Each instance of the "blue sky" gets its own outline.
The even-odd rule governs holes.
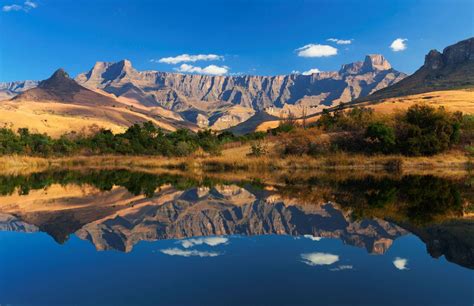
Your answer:
[[[363,59],[368,53],[381,53],[400,71],[411,73],[423,64],[424,56],[431,48],[441,49],[460,40],[474,36],[474,0],[387,1],[345,1],[339,0],[315,1],[287,0],[192,1],[88,0],[0,0],[0,81],[32,79],[46,79],[56,68],[63,67],[72,75],[89,70],[96,61],[115,61],[126,58],[139,70],[185,71],[195,73],[211,73],[273,75],[316,69],[323,71],[337,70],[343,64]],[[174,58],[183,54],[192,55],[183,61],[177,59],[159,60],[167,57]],[[328,38],[350,40],[350,44],[338,44]],[[399,41],[395,52],[390,46],[397,39],[404,39]]]

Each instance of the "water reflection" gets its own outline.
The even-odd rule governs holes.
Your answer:
[[[286,177],[272,185],[243,181],[238,182],[169,174],[155,174],[107,170],[82,172],[70,171],[40,173],[29,176],[0,176],[0,231],[46,232],[59,243],[67,241],[71,234],[93,243],[97,250],[114,250],[130,252],[138,242],[166,239],[182,239],[177,245],[159,250],[163,255],[191,257],[215,257],[223,254],[216,250],[196,250],[197,246],[216,246],[228,244],[228,235],[288,235],[316,241],[327,238],[337,238],[346,244],[362,248],[373,254],[384,254],[397,238],[411,233],[417,235],[427,246],[428,252],[434,257],[445,256],[448,260],[468,268],[474,268],[474,224],[466,219],[472,212],[472,187],[463,180],[450,180],[429,176],[341,178],[307,177],[296,180]],[[331,265],[334,271],[352,270],[352,265],[340,263],[338,254],[319,252],[301,253],[301,262],[311,266]],[[398,270],[409,270],[409,262],[404,258],[394,258],[393,265]]]

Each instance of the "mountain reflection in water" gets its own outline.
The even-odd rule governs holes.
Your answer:
[[[63,243],[73,234],[94,244],[97,250],[114,250],[130,252],[138,242],[165,239],[178,239],[207,236],[242,235],[280,235],[305,236],[313,239],[326,238],[340,239],[346,244],[364,248],[370,253],[382,254],[389,249],[394,240],[409,233],[416,234],[427,246],[428,252],[434,257],[444,256],[450,261],[469,268],[474,268],[474,224],[465,218],[472,213],[472,186],[463,180],[450,180],[429,176],[341,178],[313,177],[298,180],[286,178],[272,185],[243,181],[237,182],[206,178],[196,179],[190,177],[168,174],[158,175],[125,171],[102,170],[81,172],[71,171],[41,173],[28,176],[0,176],[0,231],[32,232],[39,231],[49,233],[58,243]]]

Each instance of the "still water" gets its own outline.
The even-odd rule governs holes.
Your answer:
[[[467,178],[446,179],[429,176],[408,176],[402,177],[374,176],[333,177],[329,176],[276,176],[272,181],[239,180],[232,174],[218,177],[159,174],[107,170],[49,172],[26,176],[0,176],[0,304],[19,305],[472,305],[474,301],[474,224],[471,220],[473,195],[472,182]]]

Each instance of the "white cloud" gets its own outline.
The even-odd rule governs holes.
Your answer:
[[[407,44],[406,43],[407,39],[399,38],[398,38],[394,40],[390,46],[391,50],[395,52],[403,51],[407,48]]]
[[[295,50],[296,51],[298,51],[298,56],[303,57],[326,57],[330,56],[337,55],[338,49],[328,45],[314,44],[309,44]]]
[[[7,12],[18,11],[22,11],[27,12],[31,9],[37,8],[37,4],[34,2],[30,0],[26,0],[23,5],[13,4],[9,5],[5,5],[2,7],[2,11]]]
[[[312,74],[322,72],[318,69],[316,68],[312,68],[314,69],[311,69],[307,71],[302,72],[303,75],[310,75]]]
[[[213,54],[203,54],[193,55],[187,54],[184,54],[173,57],[168,57],[162,58],[158,60],[154,59],[150,60],[153,62],[156,62],[170,64],[176,64],[186,62],[207,61],[223,60],[224,58],[225,57],[219,55]]]
[[[351,265],[340,265],[336,268],[330,269],[330,271],[336,271],[351,270],[353,269],[353,266]]]
[[[353,39],[346,40],[342,39],[333,38],[329,38],[328,40],[327,38],[327,41],[333,42],[339,45],[347,45],[352,43]]]
[[[339,261],[339,256],[337,255],[327,253],[323,253],[315,252],[317,253],[313,253],[301,254],[303,261],[303,262],[311,266],[320,265],[329,265],[333,264],[338,261]]]
[[[205,244],[209,246],[215,246],[228,243],[228,238],[222,237],[205,237],[203,238],[188,239],[178,242],[185,248],[189,248],[197,245],[201,245]]]
[[[199,74],[216,75],[223,75],[229,72],[229,67],[225,66],[222,66],[210,65],[204,68],[187,64],[183,64],[179,67],[174,69],[176,70],[176,71],[184,73],[195,73]]]
[[[403,258],[398,257],[397,256],[393,262],[393,265],[399,270],[408,270],[407,266],[408,260]]]
[[[13,4],[11,5],[7,5],[3,6],[2,10],[5,12],[15,11],[19,11],[23,9],[23,7],[19,5]]]
[[[291,74],[301,74],[301,72],[297,70],[293,70],[292,69]]]
[[[27,7],[33,8],[37,8],[37,4],[35,2],[27,0],[28,1],[25,1],[24,5]]]
[[[169,249],[165,249],[161,250],[162,253],[167,255],[174,256],[193,257],[191,256],[206,257],[215,257],[221,255],[220,253],[216,252],[199,251],[195,250],[183,250],[176,248],[171,248]]]
[[[310,235],[305,235],[302,237],[315,241],[319,241],[323,238],[322,237],[318,237]]]

